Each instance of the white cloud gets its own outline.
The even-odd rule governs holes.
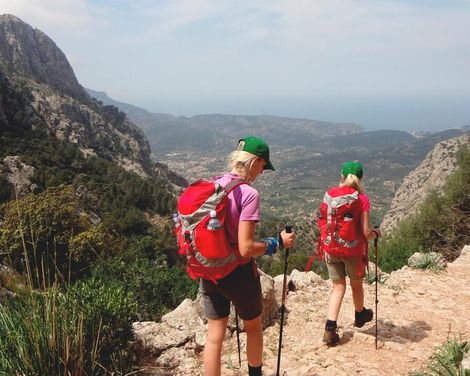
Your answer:
[[[419,1],[377,0],[170,0],[101,1],[87,0],[0,0],[1,12],[12,13],[51,36],[66,51],[78,73],[88,86],[115,88],[116,92],[131,91],[138,92],[142,87],[159,88],[161,96],[171,92],[198,92],[209,96],[215,93],[234,92],[270,93],[281,91],[286,94],[309,95],[315,92],[335,94],[340,93],[412,92],[470,90],[470,82],[466,66],[470,66],[470,4],[469,0],[453,1],[423,0]]]
[[[0,0],[0,7],[1,13],[10,13],[17,16],[34,27],[42,29],[60,29],[64,32],[71,32],[74,30],[78,30],[82,31],[92,25],[94,20],[91,14],[89,5],[86,0]]]

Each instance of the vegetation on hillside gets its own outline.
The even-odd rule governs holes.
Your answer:
[[[186,276],[183,266],[176,254],[176,244],[168,218],[175,206],[175,197],[167,183],[156,178],[144,178],[125,171],[114,163],[99,157],[84,158],[76,146],[67,144],[38,131],[9,130],[0,133],[0,160],[9,155],[19,155],[23,163],[34,166],[36,173],[32,181],[41,187],[40,192],[17,198],[14,187],[0,173],[0,247],[3,261],[19,273],[19,278],[2,278],[2,284],[17,293],[16,299],[2,303],[0,313],[0,374],[20,374],[125,375],[132,371],[135,361],[129,344],[132,337],[131,323],[137,320],[157,320],[164,314],[173,309],[186,297],[194,297],[197,285]],[[159,225],[152,224],[148,218],[158,218]]]
[[[459,254],[462,247],[470,242],[470,196],[468,186],[470,179],[470,148],[468,147],[460,150],[457,156],[458,166],[456,170],[449,178],[440,192],[432,191],[414,214],[402,221],[396,231],[390,236],[380,240],[380,265],[384,271],[396,270],[407,264],[408,258],[417,251],[426,252],[439,252],[449,261],[454,260]]]

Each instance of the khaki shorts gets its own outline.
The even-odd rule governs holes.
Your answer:
[[[244,320],[252,320],[262,314],[262,297],[260,279],[256,267],[256,263],[253,261],[247,264],[241,265],[227,276],[219,280],[217,284],[209,280],[200,279],[200,289],[203,299],[204,313],[208,319],[219,319],[229,316],[230,312],[230,301],[234,305],[240,318]]]
[[[339,280],[345,278],[347,274],[351,280],[361,280],[364,276],[364,267],[363,256],[341,257],[332,256],[325,253],[326,263],[329,275],[331,280]]]

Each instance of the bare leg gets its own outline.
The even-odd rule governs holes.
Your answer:
[[[363,310],[364,306],[364,297],[363,282],[362,278],[357,280],[350,280],[350,283],[352,291],[352,295],[355,309],[357,312],[361,312]]]
[[[244,328],[247,334],[247,356],[248,364],[252,367],[257,367],[262,365],[263,339],[262,326],[261,315],[256,318],[251,320],[244,320]]]
[[[221,376],[221,355],[223,342],[225,335],[227,325],[228,317],[225,318],[213,320],[214,319],[208,319],[208,328],[207,337],[204,349],[204,354],[203,356],[204,360],[205,376]]]
[[[329,301],[328,314],[327,319],[333,321],[337,321],[337,319],[341,305],[346,289],[346,282],[345,277],[341,279],[332,281],[333,285],[332,293],[331,293]]]

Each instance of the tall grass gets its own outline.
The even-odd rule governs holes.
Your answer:
[[[90,302],[79,301],[76,295],[69,292],[60,292],[56,287],[43,292],[32,292],[0,305],[0,375],[18,376],[29,375],[68,376],[123,375],[131,373],[131,361],[128,346],[130,325],[121,325],[123,320],[131,321],[117,309],[107,309],[107,317],[115,314],[114,322],[104,321],[100,316],[109,306],[107,297],[113,290],[108,288],[106,294],[95,294],[93,306],[97,309],[97,313],[90,313]],[[110,301],[121,303],[122,296]],[[119,327],[115,325],[118,320]]]
[[[82,375],[81,371],[85,369],[85,351],[83,337],[83,317],[75,307],[70,305],[65,296],[56,290],[51,290],[46,293],[32,293],[28,296],[2,304],[0,311],[0,372],[5,375]]]

